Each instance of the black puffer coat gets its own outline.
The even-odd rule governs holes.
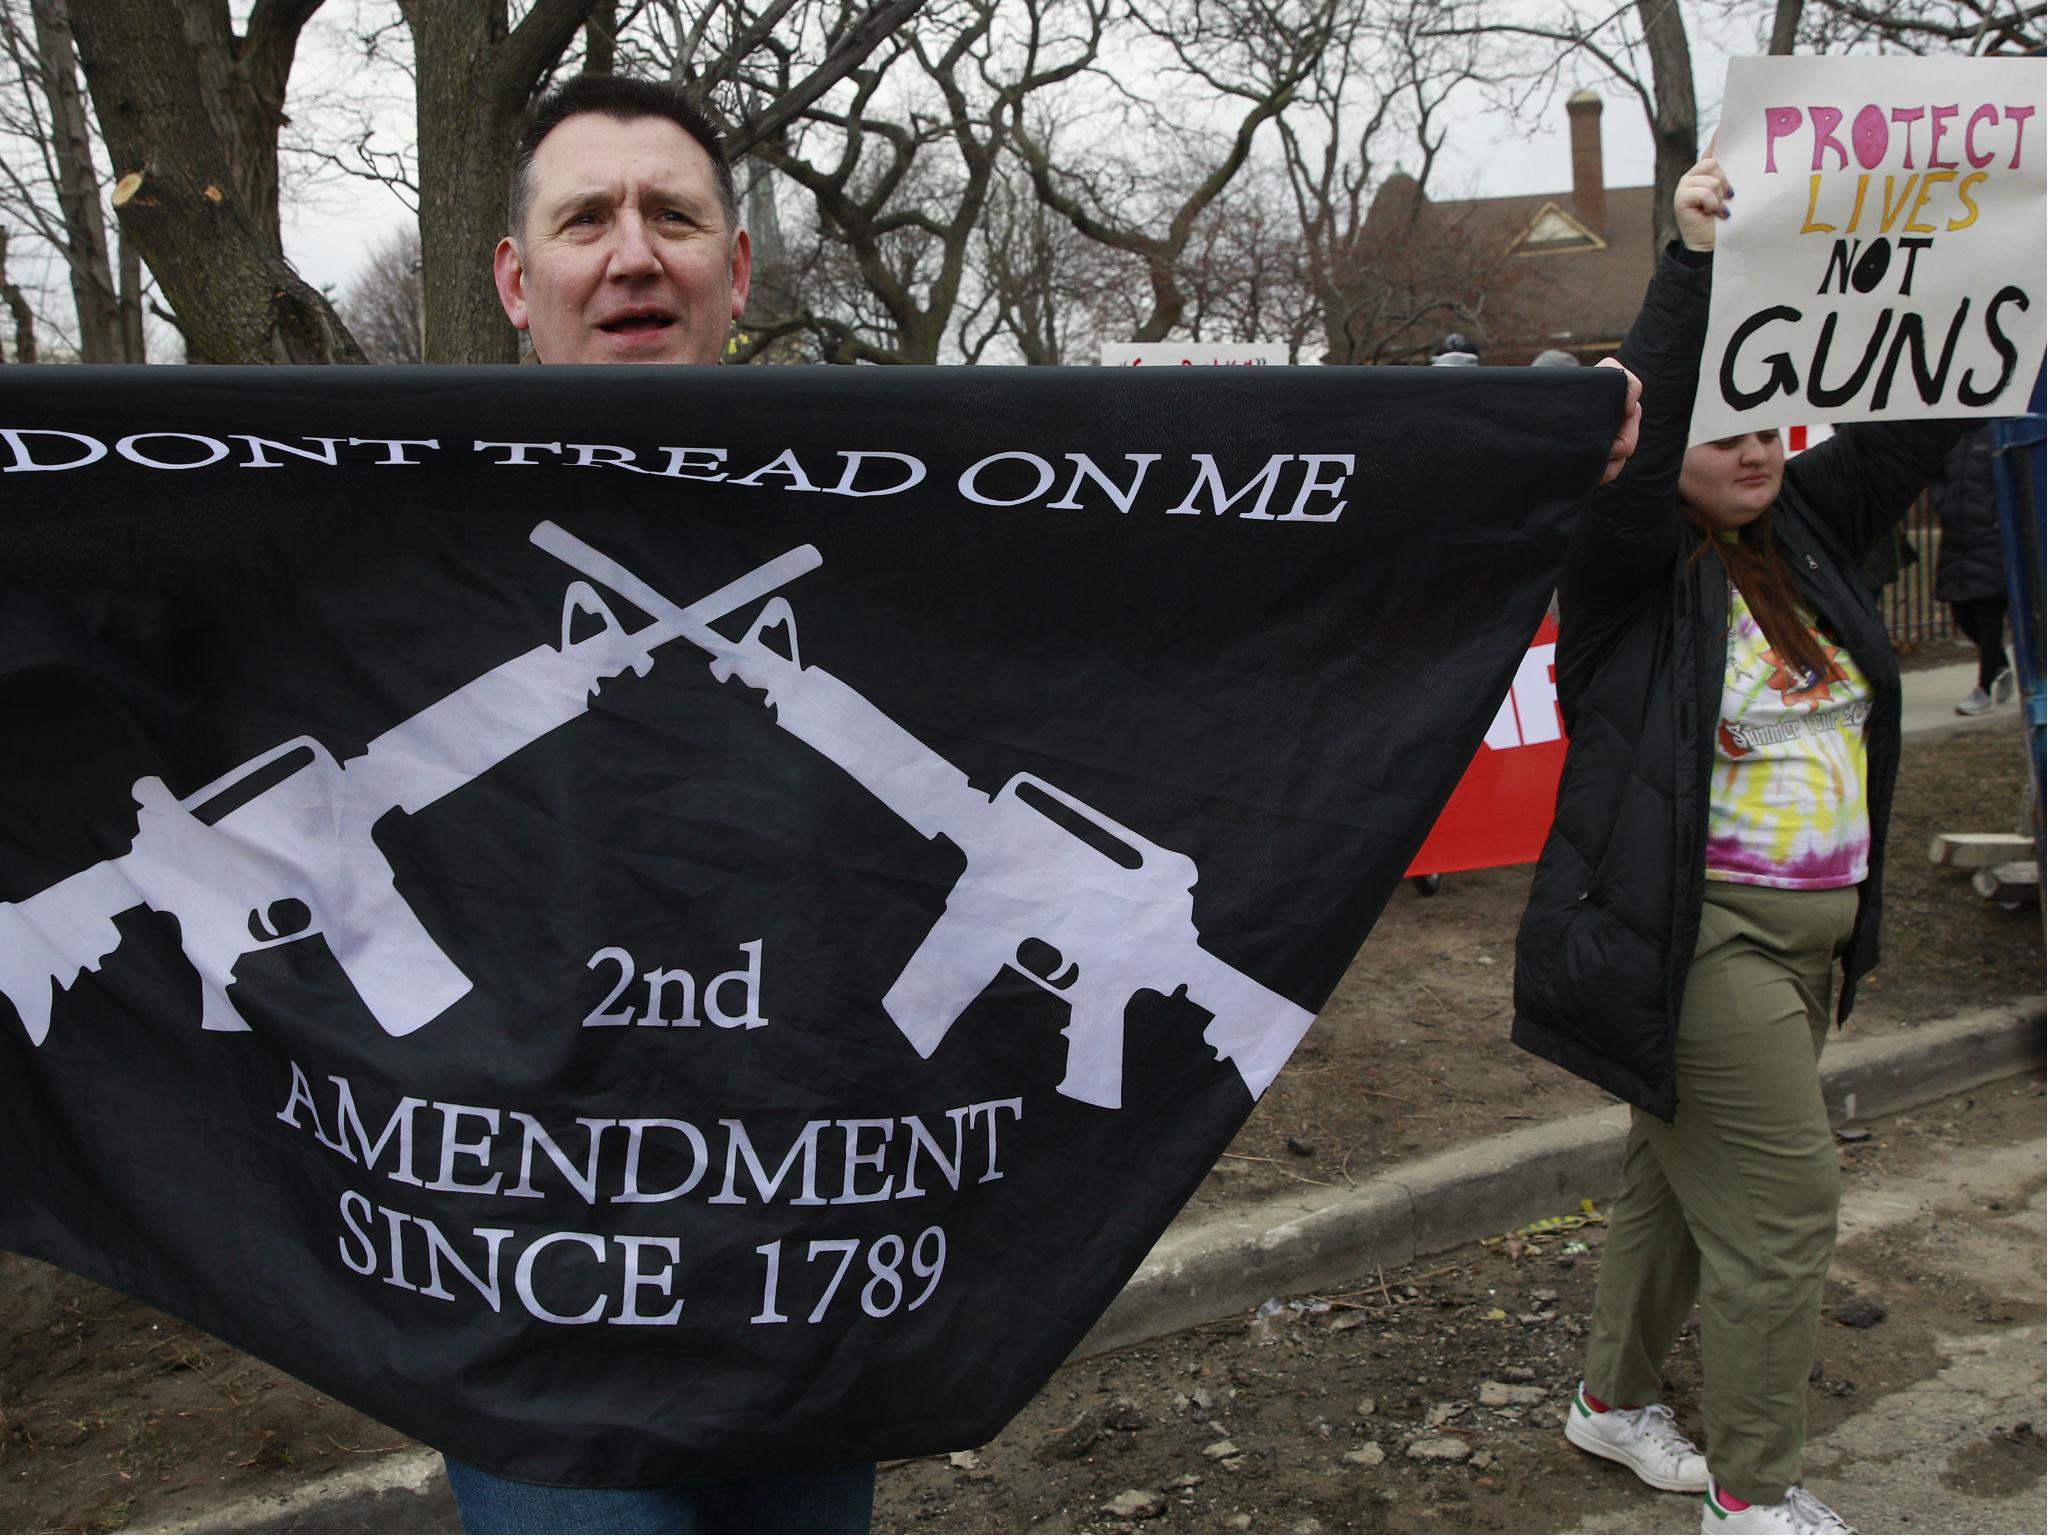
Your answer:
[[[1517,940],[1514,1041],[1667,1121],[1676,1111],[1674,1044],[1679,1004],[1700,921],[1712,753],[1723,683],[1728,608],[1726,571],[1712,553],[1692,559],[1701,539],[1682,520],[1675,501],[1701,356],[1711,282],[1710,260],[1674,248],[1663,257],[1621,357],[1643,382],[1644,419],[1640,444],[1623,475],[1588,505],[1560,582],[1559,696],[1570,741],[1552,831],[1541,857]],[[1908,507],[1965,425],[1961,422],[1850,427],[1789,463],[1771,521],[1780,550],[1808,600],[1855,657],[1874,691],[1867,730],[1872,851],[1854,935],[1846,952],[1838,1017],[1848,1016],[1858,978],[1876,963],[1885,832],[1899,760],[1900,678],[1884,626],[1856,575],[1856,556]]]
[[[1942,602],[1974,601],[2006,595],[2004,560],[1996,499],[1990,427],[1986,426],[1970,433],[1951,451],[1930,490],[1930,500],[1938,518],[1941,534],[1934,595]]]

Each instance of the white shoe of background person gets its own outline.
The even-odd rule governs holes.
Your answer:
[[[2012,668],[2008,666],[2000,671],[1993,681],[1991,695],[1994,703],[2003,704],[2012,699],[2015,693],[2016,685]]]
[[[1658,1489],[1675,1492],[1703,1492],[1709,1485],[1706,1461],[1692,1442],[1677,1429],[1671,1408],[1662,1404],[1597,1411],[1588,1403],[1582,1382],[1567,1413],[1565,1432],[1568,1442],[1589,1453],[1629,1466],[1642,1481]]]
[[[1993,707],[1992,698],[1982,686],[1975,687],[1955,705],[1955,711],[1958,715],[1975,716],[1989,712]]]
[[[1815,1536],[1832,1536],[1832,1532],[1854,1535],[1854,1529],[1811,1493],[1798,1485],[1787,1490],[1785,1500],[1772,1505],[1752,1504],[1737,1512],[1722,1507],[1711,1479],[1702,1501],[1701,1530],[1704,1536],[1745,1536],[1749,1533],[1811,1533]]]

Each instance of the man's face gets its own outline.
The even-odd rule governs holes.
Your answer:
[[[532,202],[523,228],[498,244],[493,269],[501,301],[513,326],[530,333],[536,356],[545,363],[716,363],[723,353],[730,326],[745,306],[751,265],[747,236],[729,231],[719,200],[715,170],[706,150],[677,124],[658,116],[623,122],[598,114],[582,114],[563,121],[541,141],[531,165]]]

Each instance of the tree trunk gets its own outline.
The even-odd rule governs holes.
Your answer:
[[[282,254],[279,206],[278,132],[285,122],[284,99],[298,34],[322,0],[259,0],[251,11],[245,36],[233,34],[227,7],[204,0],[177,0],[183,45],[188,50],[204,107],[221,145],[237,193],[254,228],[276,254]]]
[[[86,364],[122,361],[118,305],[85,105],[78,83],[76,50],[64,0],[32,0],[31,7],[43,93],[49,110],[51,154],[56,166],[59,212],[65,235],[65,255],[78,326],[80,357]]]
[[[507,231],[506,194],[518,126],[534,92],[559,60],[592,10],[592,0],[537,0],[517,28],[509,28],[506,0],[401,0],[401,12],[414,38],[426,361],[430,363],[509,363],[518,360],[517,335],[505,319],[491,275],[492,251]]]
[[[584,72],[590,74],[610,74],[615,72],[617,32],[616,0],[595,0],[583,27],[584,43]]]
[[[185,37],[184,8],[177,0],[96,0],[73,17],[80,58],[119,183],[114,197],[123,230],[155,273],[185,335],[190,360],[220,363],[301,363],[362,362],[362,354],[326,300],[300,278],[278,251],[275,204],[251,206],[206,104],[193,53],[171,41]],[[267,4],[258,0],[252,30]]]
[[[1802,0],[1776,0],[1771,37],[1768,52],[1772,55],[1790,55],[1794,50],[1799,19],[1802,7]]]
[[[1677,185],[1698,157],[1697,118],[1689,45],[1678,8],[1667,0],[1637,0],[1651,63],[1655,110],[1652,125],[1656,153],[1654,211],[1657,248],[1678,237],[1672,204]]]
[[[23,291],[6,276],[7,231],[0,227],[0,301],[9,311],[14,324],[15,340],[15,361],[30,365],[38,360],[33,314]],[[0,354],[0,364],[5,362],[5,356]]]
[[[1185,300],[1176,280],[1175,254],[1156,250],[1146,253],[1147,280],[1153,303],[1149,315],[1134,331],[1132,338],[1136,343],[1155,343],[1165,340],[1185,313]]]
[[[147,361],[143,324],[142,263],[139,250],[124,229],[117,229],[117,244],[119,268],[119,287],[118,308],[122,346],[122,361],[139,365]]]

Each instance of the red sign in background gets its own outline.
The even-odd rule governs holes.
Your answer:
[[[1409,875],[1436,874],[1534,861],[1548,833],[1567,744],[1556,699],[1554,666],[1557,624],[1546,616],[1532,642],[1484,741],[1409,869]]]

